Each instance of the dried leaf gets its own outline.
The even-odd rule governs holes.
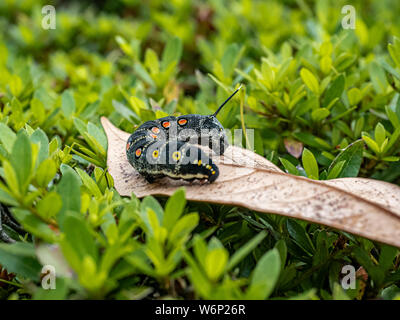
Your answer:
[[[381,242],[400,247],[400,187],[392,184],[381,181],[361,178],[343,178],[324,181],[317,181],[284,173],[276,166],[264,158],[250,151],[233,146],[229,147],[224,155],[214,159],[220,170],[220,175],[214,183],[202,185],[200,183],[164,178],[154,183],[150,184],[137,172],[128,163],[125,152],[125,144],[130,134],[122,131],[117,128],[107,119],[103,117],[101,121],[108,138],[108,149],[107,162],[109,171],[113,178],[116,190],[123,196],[129,196],[133,193],[138,197],[143,197],[149,195],[170,195],[180,186],[186,186],[186,196],[188,200],[225,204],[245,207],[259,212],[272,213],[300,219],[329,226]]]
[[[301,142],[288,138],[283,139],[286,150],[289,151],[287,152],[296,158],[299,158],[301,155],[303,151],[303,145]]]

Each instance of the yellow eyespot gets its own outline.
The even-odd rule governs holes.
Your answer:
[[[159,154],[159,151],[158,150],[154,150],[152,154],[153,158],[158,158]]]
[[[201,160],[198,160],[198,166],[201,166],[202,162]]]
[[[178,161],[181,157],[181,152],[177,151],[175,151],[174,153],[173,151],[172,158],[176,161]]]
[[[206,167],[207,169],[211,169],[211,166],[210,165],[206,165]]]
[[[216,172],[214,171],[210,172],[214,175]]]

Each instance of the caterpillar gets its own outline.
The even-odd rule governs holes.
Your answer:
[[[223,127],[216,117],[219,112],[228,101],[239,91],[240,87],[218,107],[213,115],[207,115],[189,114],[176,117],[170,116],[148,121],[139,126],[127,140],[126,148],[126,152],[129,163],[151,184],[157,179],[167,176],[173,179],[182,179],[186,180],[205,179],[210,183],[214,182],[219,176],[219,170],[217,166],[205,152],[196,145],[208,146],[216,155],[222,155],[229,144]]]

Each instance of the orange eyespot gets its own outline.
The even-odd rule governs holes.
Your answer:
[[[160,131],[161,130],[157,127],[153,127],[151,130],[154,134],[158,134]]]
[[[170,126],[170,122],[168,121],[164,121],[162,124],[163,127],[165,128],[169,128]]]
[[[129,141],[126,146],[126,150],[128,151],[130,147],[131,143]]]
[[[137,158],[140,157],[141,153],[142,153],[142,149],[140,148],[136,149],[136,150],[135,154]]]
[[[180,119],[178,122],[179,125],[183,126],[187,124],[187,119]]]
[[[157,139],[157,135],[153,134],[150,134],[151,137],[155,139]]]

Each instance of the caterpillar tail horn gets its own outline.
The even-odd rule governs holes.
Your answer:
[[[241,89],[242,85],[241,85],[231,94],[232,95],[228,97],[218,108],[212,116],[215,117],[216,117],[216,116],[229,100]]]

